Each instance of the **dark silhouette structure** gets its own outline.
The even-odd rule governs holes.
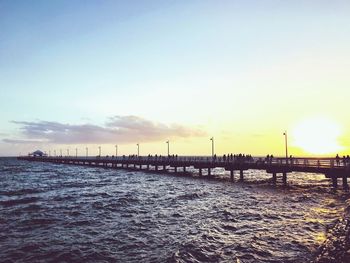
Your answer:
[[[277,174],[282,174],[282,181],[283,185],[287,185],[287,174],[291,172],[297,172],[320,173],[325,174],[325,178],[331,178],[333,187],[337,187],[338,183],[338,178],[341,178],[344,189],[348,189],[348,185],[347,178],[350,177],[350,158],[345,158],[343,162],[340,162],[339,158],[299,158],[290,156],[289,158],[276,158],[271,155],[264,157],[254,157],[250,155],[238,154],[236,155],[228,154],[221,157],[215,155],[211,157],[187,156],[178,156],[176,155],[162,156],[155,155],[141,156],[134,155],[117,157],[104,157],[100,156],[94,157],[35,157],[29,156],[17,158],[21,160],[48,162],[62,164],[67,164],[93,166],[114,168],[148,170],[167,172],[171,169],[175,173],[179,173],[179,168],[186,173],[186,168],[191,167],[198,169],[200,176],[203,176],[203,170],[207,170],[207,177],[212,177],[212,169],[217,168],[222,168],[230,172],[231,181],[235,181],[234,177],[235,171],[239,171],[239,180],[244,181],[244,171],[251,169],[256,170],[263,170],[272,175],[272,180],[273,184],[277,184]]]

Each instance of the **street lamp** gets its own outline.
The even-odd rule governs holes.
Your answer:
[[[69,149],[67,149],[67,157],[69,157]]]
[[[99,151],[99,155],[101,158],[101,146],[98,147]]]
[[[137,143],[137,155],[139,158],[139,143]]]
[[[287,132],[286,130],[283,134],[285,137],[285,148],[286,160],[286,164],[288,164],[288,143]]]
[[[170,146],[169,145],[169,141],[170,140],[166,141],[167,146],[167,150],[168,156],[170,156],[170,152],[169,148]]]
[[[116,151],[116,158],[118,155],[118,145],[115,145]]]
[[[76,159],[78,156],[78,148],[75,149],[76,153]]]
[[[88,157],[88,147],[86,147],[86,157]]]
[[[210,139],[212,143],[212,157],[214,157],[214,137],[211,137]]]

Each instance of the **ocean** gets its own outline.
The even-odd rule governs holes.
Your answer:
[[[199,178],[195,173],[191,176],[119,169],[111,169],[21,161],[11,158],[0,158],[0,262],[236,262],[236,258],[243,262],[307,262],[312,260],[326,237],[327,229],[331,228],[342,215],[345,204],[345,195],[342,190],[335,191],[331,189],[329,180],[319,174],[293,173],[288,175],[289,187],[273,186],[269,181],[272,176],[260,171],[247,171],[244,183],[228,181],[229,175],[219,169],[214,170],[215,179]]]

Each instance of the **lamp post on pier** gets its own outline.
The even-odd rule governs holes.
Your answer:
[[[116,151],[116,158],[118,155],[118,145],[115,145]]]
[[[286,130],[283,134],[285,138],[285,148],[286,160],[286,164],[288,164],[288,141],[287,132]]]
[[[214,137],[211,137],[210,140],[212,143],[211,142],[212,146],[212,158],[214,158]]]
[[[139,158],[139,143],[137,143],[137,155]]]
[[[86,147],[86,157],[88,157],[88,147]]]
[[[62,157],[62,149],[60,149],[60,157]]]
[[[55,158],[57,155],[56,154],[56,150],[54,150],[54,154]]]
[[[98,147],[99,151],[99,157],[101,157],[101,146]]]
[[[169,143],[170,145],[169,139],[167,142],[166,140],[167,148],[167,152],[169,158],[170,155],[170,148]]]
[[[76,159],[78,156],[78,148],[75,149],[76,153]]]
[[[69,157],[69,149],[67,149],[67,157]]]

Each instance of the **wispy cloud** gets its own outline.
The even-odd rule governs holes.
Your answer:
[[[3,139],[2,141],[6,143],[17,144],[37,144],[46,143],[49,141],[41,140],[31,140],[27,139],[29,140],[23,139]]]
[[[27,143],[42,142],[62,144],[68,144],[117,143],[129,143],[137,141],[144,142],[151,142],[169,138],[180,137],[193,137],[204,136],[206,133],[199,129],[176,124],[169,125],[157,122],[153,122],[149,120],[136,116],[115,116],[108,119],[104,126],[89,124],[66,124],[57,122],[43,121],[30,122],[20,121],[11,121],[14,123],[20,125],[20,129],[22,133],[23,138],[7,139],[3,139],[3,142],[12,143]]]

